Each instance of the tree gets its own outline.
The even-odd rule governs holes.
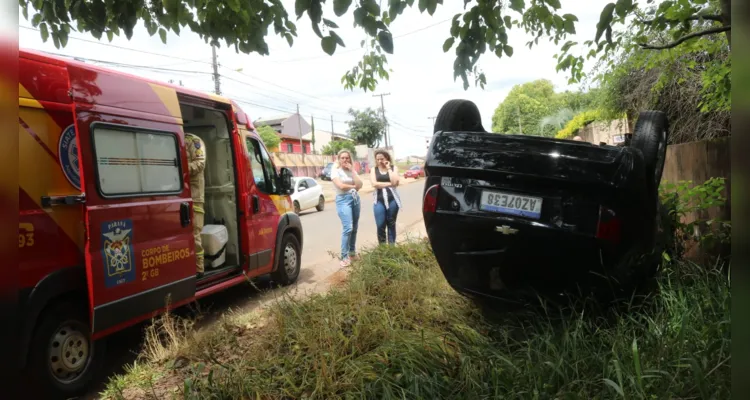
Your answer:
[[[336,155],[340,150],[345,149],[349,150],[351,152],[352,158],[356,158],[356,152],[354,143],[350,141],[346,140],[336,140],[330,142],[322,148],[322,154],[327,155]]]
[[[271,127],[267,125],[262,125],[255,128],[264,144],[269,151],[272,151],[277,148],[281,140],[279,136],[275,130]]]
[[[514,86],[504,100],[496,109],[493,115],[492,131],[500,133],[519,133],[551,137],[578,113],[589,109],[595,101],[597,90],[587,92],[579,91],[575,92],[567,91],[556,93],[552,81],[545,79],[539,79]]]
[[[106,34],[109,40],[123,32],[130,40],[135,24],[142,20],[150,35],[158,33],[165,44],[168,30],[178,34],[187,27],[206,41],[218,46],[222,42],[239,52],[269,55],[269,48],[265,39],[270,30],[293,45],[297,30],[281,0],[210,1],[206,0],[92,0],[18,0],[24,16],[29,20],[29,4],[35,12],[31,18],[33,26],[38,27],[44,42],[51,37],[57,48],[66,46],[74,22],[78,31],[87,32],[99,39]],[[576,33],[577,16],[570,14],[560,14],[560,0],[511,0],[507,3],[490,0],[466,0],[464,12],[453,17],[448,37],[442,45],[444,53],[454,49],[454,79],[461,78],[465,89],[469,87],[469,80],[484,88],[486,77],[478,65],[481,56],[488,51],[498,57],[512,57],[514,50],[509,44],[509,32],[516,28],[523,29],[535,38],[526,44],[530,48],[545,37],[557,44],[563,43],[557,59],[558,70],[569,71],[572,81],[580,81],[583,76],[584,57],[571,54],[577,43],[567,40],[568,36]],[[643,9],[635,0],[617,0],[603,7],[594,39],[583,43],[590,50],[586,58],[605,58],[622,47],[621,37],[616,29],[618,25],[638,27],[637,43],[641,48],[657,50],[673,48],[688,43],[699,37],[724,33],[728,41],[731,28],[731,0],[666,0],[656,6],[649,0]],[[338,18],[351,11],[355,26],[362,27],[368,38],[359,44],[367,49],[361,61],[342,77],[342,82],[347,89],[375,90],[379,79],[389,79],[386,54],[394,54],[394,44],[390,26],[405,10],[417,4],[418,12],[433,15],[442,0],[389,0],[383,8],[377,0],[333,0],[333,12]],[[345,47],[344,40],[335,32],[339,25],[324,16],[323,0],[296,0],[294,14],[298,20],[306,13],[324,52],[332,56],[339,46]],[[648,42],[642,37],[655,32],[668,32],[671,41],[664,43]]]
[[[385,130],[385,125],[384,121],[376,111],[368,107],[363,111],[356,110],[349,108],[348,113],[352,116],[352,120],[347,122],[349,128],[348,132],[350,137],[358,144],[363,144],[370,148],[378,146]]]

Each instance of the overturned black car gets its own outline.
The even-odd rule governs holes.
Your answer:
[[[483,128],[479,112],[474,103],[466,100],[450,100],[439,111],[425,165],[426,177],[423,201],[424,223],[436,258],[448,282],[457,291],[478,298],[506,298],[510,294],[528,292],[557,294],[574,289],[602,287],[625,289],[654,274],[661,260],[662,208],[657,194],[666,155],[668,123],[664,114],[656,111],[641,112],[631,142],[626,146],[595,145],[585,142],[532,136],[489,133]]]

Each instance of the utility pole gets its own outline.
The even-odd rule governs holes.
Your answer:
[[[385,135],[385,147],[388,148],[390,143],[389,136],[389,124],[385,117],[385,112],[383,96],[386,96],[391,94],[389,93],[386,93],[382,94],[376,94],[372,96],[375,97],[380,97],[381,99],[381,104],[382,118],[385,125],[386,130]]]
[[[213,77],[215,84],[215,92],[217,95],[221,95],[220,86],[220,76],[218,70],[218,64],[217,59],[216,48],[213,44],[212,47],[212,59],[213,73]]]
[[[299,140],[302,153],[302,157],[304,158],[304,155],[305,151],[302,138],[303,134],[301,128],[301,118],[302,118],[299,111],[299,106],[297,103],[297,114],[298,120]]]
[[[311,154],[315,154],[316,153],[315,148],[315,130],[314,117],[311,113],[311,129],[312,135],[311,139],[312,139],[311,143],[312,149]]]
[[[332,134],[335,133],[334,128],[333,114],[332,116],[331,114],[331,132]]]
[[[520,105],[517,104],[518,125],[519,127],[519,134],[523,134],[522,130],[521,121]]]

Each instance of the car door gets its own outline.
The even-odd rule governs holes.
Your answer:
[[[310,202],[310,207],[314,207],[318,205],[318,201],[321,193],[321,188],[314,179],[306,179],[308,186],[308,191]]]
[[[249,219],[248,233],[250,253],[250,269],[258,269],[258,274],[271,271],[273,264],[273,252],[280,213],[271,197],[278,192],[276,185],[276,175],[268,154],[259,140],[249,134],[245,136],[245,140],[252,177],[252,181],[249,190],[249,196],[251,200],[251,211],[252,215]]]
[[[300,201],[300,203],[302,210],[310,208],[310,191],[307,179],[299,179]]]
[[[178,125],[79,110],[76,114],[78,131],[76,136],[80,155],[80,168],[85,195],[84,220],[86,235],[84,255],[88,280],[93,334],[97,336],[116,329],[120,325],[145,318],[155,311],[191,298],[195,292],[196,271],[189,181],[182,128]]]

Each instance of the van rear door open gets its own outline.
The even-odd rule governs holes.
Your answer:
[[[192,219],[192,205],[182,129],[177,118],[167,118],[149,111],[160,110],[153,105],[177,100],[175,91],[166,88],[158,93],[148,84],[114,76],[105,79],[115,86],[121,86],[131,94],[138,91],[139,102],[130,106],[150,107],[141,111],[124,113],[112,106],[76,107],[77,135],[81,169],[86,194],[84,223],[86,228],[85,257],[93,335],[97,338],[149,317],[157,310],[182,304],[195,295],[196,267]],[[73,67],[70,73],[75,88],[76,72]],[[116,100],[97,98],[98,103]],[[116,96],[118,91],[105,92]]]

